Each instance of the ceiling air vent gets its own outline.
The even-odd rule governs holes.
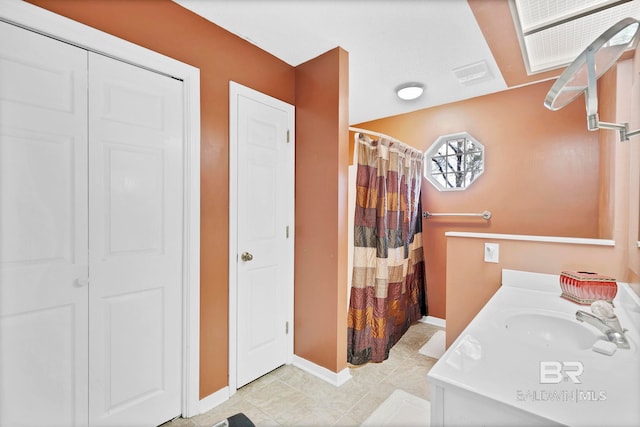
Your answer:
[[[482,60],[474,63],[455,68],[452,70],[461,85],[471,85],[493,79],[493,76],[488,67],[486,61]]]

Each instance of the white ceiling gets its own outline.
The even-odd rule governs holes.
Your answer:
[[[172,0],[256,45],[291,65],[296,66],[339,46],[349,52],[349,123],[354,124],[506,90],[507,86],[466,0]],[[534,72],[561,67],[569,63],[606,29],[622,17],[632,16],[640,20],[640,0],[510,0],[510,6],[518,15],[516,26],[525,55],[525,63]],[[395,88],[406,82],[421,82],[426,88],[424,95],[415,101],[402,101],[395,95]],[[455,71],[480,78],[469,81],[458,80]],[[497,21],[494,25],[514,25]]]
[[[291,65],[296,66],[338,46],[349,52],[349,123],[354,124],[505,90],[507,87],[466,0],[386,0],[363,1],[359,0],[173,0],[177,3],[256,45]],[[487,64],[488,75],[472,84],[462,84],[452,70],[483,61]],[[401,84],[414,81],[422,83],[427,87],[422,97],[413,101],[403,101],[396,97],[394,89]]]

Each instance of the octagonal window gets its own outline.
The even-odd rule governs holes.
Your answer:
[[[440,191],[453,191],[464,190],[476,180],[484,171],[484,146],[469,134],[465,132],[440,136],[425,153],[424,174],[425,178]]]

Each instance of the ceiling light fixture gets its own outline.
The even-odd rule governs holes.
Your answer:
[[[424,90],[424,85],[416,82],[406,83],[397,87],[396,89],[396,93],[398,97],[404,100],[413,100],[419,97],[423,94]]]
[[[619,131],[621,141],[628,141],[629,137],[640,134],[640,130],[629,131],[629,123],[611,123],[599,121],[598,108],[597,79],[613,66],[627,48],[635,49],[640,40],[640,21],[632,18],[625,18],[612,26],[596,39],[570,64],[556,81],[549,91],[544,102],[545,107],[553,111],[559,110],[584,93],[587,113],[587,129],[591,131],[603,128],[617,130]]]

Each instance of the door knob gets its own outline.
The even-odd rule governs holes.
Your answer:
[[[253,255],[251,253],[247,252],[243,252],[241,256],[242,261],[246,261],[244,262],[250,261],[253,259]]]

